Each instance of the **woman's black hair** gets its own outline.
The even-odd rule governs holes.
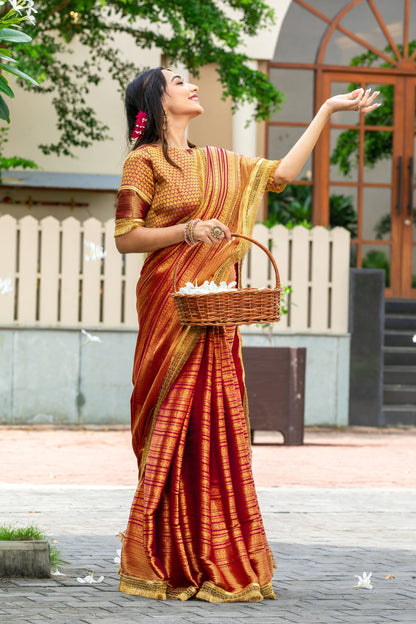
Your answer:
[[[162,70],[166,68],[160,67],[144,71],[131,81],[127,87],[125,97],[125,106],[127,118],[128,134],[129,143],[135,126],[137,113],[141,111],[145,112],[147,116],[147,122],[144,130],[140,137],[133,143],[132,150],[142,145],[150,144],[161,143],[164,156],[167,161],[172,165],[179,168],[177,164],[171,159],[168,153],[168,145],[166,139],[164,125],[166,125],[166,117],[162,102],[166,89],[166,81]]]

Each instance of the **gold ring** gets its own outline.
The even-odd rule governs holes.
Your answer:
[[[223,231],[221,227],[216,225],[211,230],[211,236],[216,239],[220,239],[223,233]]]
[[[357,109],[359,113],[361,109],[361,105],[359,104],[358,103],[357,108]]]

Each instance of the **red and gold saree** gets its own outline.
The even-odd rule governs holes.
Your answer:
[[[185,244],[173,245],[147,255],[137,287],[139,331],[134,361],[131,413],[132,440],[139,467],[139,482],[132,505],[121,556],[120,590],[126,593],[161,599],[172,598],[183,600],[193,597],[213,602],[256,601],[274,597],[272,586],[273,558],[267,542],[256,495],[250,461],[249,427],[239,331],[233,327],[181,327],[171,295],[173,268],[187,250],[185,262],[180,263],[177,282],[234,281],[237,264],[247,252],[248,243],[236,238],[231,244],[208,245],[200,243],[190,248]],[[116,215],[116,236],[138,226],[164,227],[196,218],[204,220],[217,218],[235,232],[250,234],[265,189],[279,191],[271,177],[279,163],[262,159],[252,159],[212,147],[188,150],[170,147],[170,155],[181,168],[175,168],[166,161],[159,146],[145,146],[132,152],[125,162]]]

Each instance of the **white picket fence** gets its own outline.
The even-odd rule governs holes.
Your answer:
[[[30,216],[17,220],[9,215],[0,216],[0,325],[30,327],[136,328],[135,290],[137,281],[144,258],[143,254],[121,256],[115,248],[113,236],[114,224],[112,219],[103,224],[92,217],[83,223],[72,217],[60,222],[51,215],[39,221]],[[277,329],[298,332],[348,332],[349,247],[349,233],[340,227],[330,231],[319,226],[309,230],[299,226],[290,231],[281,225],[270,229],[256,224],[253,237],[271,250],[277,262],[282,285],[292,288],[288,298],[289,313],[283,316]],[[243,277],[245,284],[259,287],[274,284],[274,275],[270,262],[262,250],[253,246],[244,264]]]

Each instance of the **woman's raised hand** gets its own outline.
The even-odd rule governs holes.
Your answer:
[[[193,236],[196,241],[200,241],[209,244],[217,243],[221,242],[225,238],[229,243],[231,240],[231,234],[229,228],[221,222],[216,219],[212,219],[205,221],[199,221],[195,224]]]
[[[325,104],[329,108],[329,112],[332,113],[340,111],[355,111],[363,113],[368,113],[380,106],[381,103],[374,102],[380,92],[378,91],[371,92],[371,88],[366,90],[359,88],[349,93],[337,95],[327,100]]]

